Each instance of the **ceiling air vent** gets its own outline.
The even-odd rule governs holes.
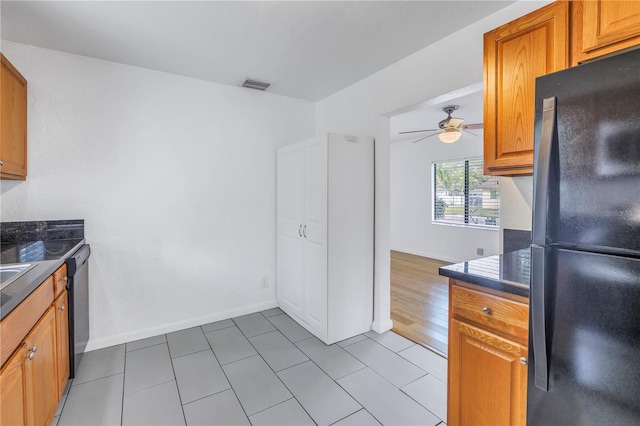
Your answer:
[[[259,90],[264,91],[272,84],[256,80],[250,79],[246,79],[242,85],[242,87],[250,88]]]

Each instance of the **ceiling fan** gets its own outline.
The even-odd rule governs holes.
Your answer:
[[[440,121],[437,129],[429,129],[399,132],[399,134],[404,134],[426,132],[434,132],[434,133],[416,140],[414,143],[433,136],[437,135],[440,140],[445,143],[453,143],[460,139],[462,130],[477,137],[474,133],[468,131],[468,129],[483,129],[483,123],[463,125],[462,123],[464,119],[451,117],[451,113],[460,108],[458,105],[450,105],[442,108],[443,111],[447,114],[447,118]]]

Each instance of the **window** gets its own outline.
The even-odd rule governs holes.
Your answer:
[[[499,209],[500,205],[499,192],[499,182],[497,176],[484,176],[482,159],[470,159],[447,162],[438,162],[433,164],[433,222],[446,224],[467,225],[494,228],[499,227]]]

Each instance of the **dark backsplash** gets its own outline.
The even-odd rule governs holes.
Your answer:
[[[507,253],[515,251],[522,249],[527,248],[531,245],[532,240],[532,236],[531,231],[508,229],[505,228],[503,231],[503,253]]]
[[[13,243],[18,243],[32,241],[52,241],[59,240],[84,239],[84,219],[77,220],[32,221],[24,222],[4,222],[0,223],[0,240],[2,244]]]

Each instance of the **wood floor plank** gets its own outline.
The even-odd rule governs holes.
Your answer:
[[[450,263],[401,252],[391,251],[391,318],[394,323],[393,331],[435,351],[446,357],[448,346],[448,278],[438,275],[438,268]]]

